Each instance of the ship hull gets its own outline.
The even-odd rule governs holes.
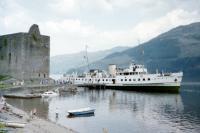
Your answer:
[[[94,85],[88,84],[84,84],[86,85],[78,85],[81,87],[86,87],[90,89],[110,89],[123,90],[134,91],[151,92],[158,92],[175,93],[179,93],[180,87],[180,85],[176,84],[154,84],[142,85],[144,84],[138,85],[103,85],[95,84],[97,85],[93,84]]]
[[[151,92],[160,92],[175,93],[179,93],[180,86],[106,86],[107,89],[111,89],[124,90],[136,91]]]

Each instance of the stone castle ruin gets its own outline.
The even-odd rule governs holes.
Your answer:
[[[22,32],[6,35],[4,35],[0,36],[0,75],[8,75],[20,80],[32,80],[36,79],[37,80],[48,79],[49,77],[49,72],[50,50],[50,38],[49,36],[41,35],[39,29],[38,25],[34,24],[30,28],[28,33],[24,33]]]

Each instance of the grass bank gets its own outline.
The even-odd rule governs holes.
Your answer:
[[[3,81],[8,79],[11,78],[10,76],[6,75],[0,75],[0,81]]]

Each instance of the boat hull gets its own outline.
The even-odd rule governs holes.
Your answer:
[[[180,85],[170,84],[171,85],[162,84],[164,85],[159,84],[143,85],[99,85],[95,84],[97,85],[81,85],[81,87],[86,87],[90,89],[112,89],[121,90],[136,91],[151,92],[159,92],[174,93],[179,93],[180,87]]]
[[[69,112],[68,111],[69,115],[81,115],[94,114],[94,110],[90,110],[90,111],[76,112]]]
[[[72,110],[68,111],[69,115],[76,115],[74,116],[79,115],[83,115],[94,114],[95,109],[87,108],[83,108],[76,110]]]
[[[106,86],[107,89],[111,89],[126,90],[137,91],[152,92],[160,92],[175,93],[179,93],[180,87],[181,86]]]

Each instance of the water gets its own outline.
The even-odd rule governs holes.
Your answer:
[[[90,90],[82,88],[81,87],[77,93],[67,93],[61,96],[50,99],[42,99],[24,100],[8,99],[7,101],[11,104],[28,112],[32,109],[36,107],[37,109],[38,116],[53,121],[62,125],[73,129],[79,132],[84,133],[102,133],[103,129],[107,129],[109,133],[127,133],[138,132],[143,133],[150,132],[154,133],[183,132],[187,133],[200,131],[200,85],[186,85],[181,87],[181,91],[180,94],[173,94],[151,93],[125,91],[107,90]],[[79,117],[71,118],[67,118],[67,110],[75,109],[89,106],[96,109],[94,116]],[[56,112],[59,111],[59,115],[56,119]]]

